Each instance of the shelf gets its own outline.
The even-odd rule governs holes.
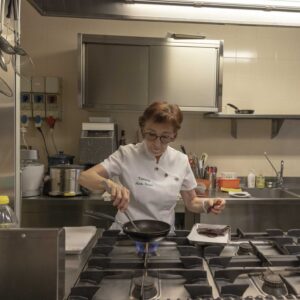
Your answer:
[[[300,115],[266,115],[260,114],[262,115],[254,114],[232,114],[212,113],[208,113],[204,115],[205,118],[222,119],[230,119],[231,121],[231,133],[232,137],[237,138],[237,124],[239,119],[265,120],[271,120],[271,139],[275,138],[278,134],[284,122],[284,120],[288,119],[293,120],[300,120]]]

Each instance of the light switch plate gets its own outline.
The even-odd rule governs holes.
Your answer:
[[[46,93],[56,94],[60,94],[61,92],[61,82],[62,82],[61,78],[57,77],[46,77],[46,90],[45,88]]]
[[[45,91],[45,78],[43,77],[32,77],[31,82],[31,84],[32,92],[37,93],[44,93]]]
[[[21,87],[21,92],[23,92],[26,93],[24,92],[30,93],[31,91],[31,78],[29,77],[21,77],[20,83]]]

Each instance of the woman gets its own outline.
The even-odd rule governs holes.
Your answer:
[[[173,227],[175,215],[174,211],[177,201],[178,194],[180,193],[187,209],[194,213],[211,212],[218,214],[224,209],[225,203],[224,199],[198,198],[195,191],[197,184],[186,155],[170,147],[169,143],[175,140],[183,118],[182,113],[177,105],[169,104],[165,102],[155,102],[148,107],[139,119],[139,123],[143,139],[141,143],[122,146],[115,152],[101,163],[83,172],[80,177],[80,184],[92,190],[108,191],[111,195],[114,204],[119,210],[115,219],[123,223],[129,221],[123,213],[126,209],[134,219],[153,219],[165,221]],[[118,176],[121,184],[116,183],[109,179],[114,176]]]

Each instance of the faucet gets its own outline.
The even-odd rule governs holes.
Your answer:
[[[264,156],[265,156],[267,160],[270,164],[274,171],[275,171],[277,180],[277,186],[281,188],[283,187],[283,176],[284,166],[284,162],[285,161],[281,160],[280,169],[278,172],[269,158],[266,152],[264,152]]]

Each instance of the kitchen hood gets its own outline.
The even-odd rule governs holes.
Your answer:
[[[41,15],[45,16],[100,19],[131,20],[158,21],[180,22],[189,23],[201,23],[255,25],[300,27],[299,7],[295,5],[292,7],[285,8],[272,6],[265,7],[255,6],[248,7],[236,5],[233,7],[223,4],[208,3],[209,1],[168,0],[27,0]],[[263,2],[268,0],[259,0]]]
[[[105,18],[114,19],[126,14],[126,5],[125,1],[111,0],[50,0],[27,0],[41,15],[47,16],[68,17],[91,18]]]

